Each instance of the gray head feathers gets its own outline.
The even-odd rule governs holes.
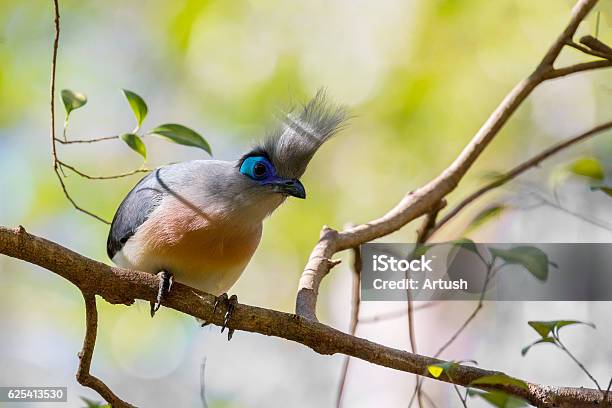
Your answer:
[[[292,112],[287,113],[277,128],[271,132],[267,138],[242,158],[255,155],[265,155],[271,160],[280,176],[291,178],[300,178],[306,170],[308,164],[320,146],[340,130],[347,117],[346,107],[334,105],[327,101],[324,90],[319,90],[313,98],[298,113]]]

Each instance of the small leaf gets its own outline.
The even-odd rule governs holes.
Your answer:
[[[106,404],[102,402],[95,401],[81,396],[81,400],[86,404],[85,408],[111,408],[110,404]]]
[[[129,90],[123,89],[123,92],[128,101],[129,104],[136,118],[139,128],[146,117],[148,112],[148,108],[144,100],[137,94]]]
[[[432,244],[416,244],[411,254],[409,255],[413,258],[416,258],[426,254],[430,248],[431,249],[434,245]]]
[[[612,196],[612,187],[608,186],[600,185],[602,186],[594,186],[590,187],[591,191],[599,191],[603,192],[609,196]]]
[[[568,170],[572,173],[576,175],[597,180],[603,180],[605,176],[603,167],[600,162],[596,158],[590,157],[582,157],[574,161],[568,166]]]
[[[68,89],[61,90],[61,96],[66,112],[66,116],[70,115],[70,112],[83,106],[87,103],[87,98],[84,94],[78,93]]]
[[[546,338],[554,328],[556,323],[555,321],[529,321],[528,323],[542,338]]]
[[[145,145],[142,140],[138,135],[131,133],[128,133],[120,135],[121,140],[122,140],[133,150],[142,156],[146,160],[147,153]]]
[[[548,337],[551,332],[556,335],[560,329],[566,326],[579,324],[586,325],[595,329],[596,327],[593,323],[574,320],[554,320],[552,321],[529,321],[528,324],[543,338]]]
[[[483,172],[480,176],[482,180],[483,181],[489,183],[498,182],[503,180],[508,177],[505,173],[497,171],[485,171],[487,172]]]
[[[471,382],[470,385],[507,385],[516,387],[524,389],[528,389],[527,384],[522,380],[511,377],[504,374],[494,374],[496,375],[484,376],[479,378]]]
[[[518,398],[509,395],[501,391],[490,391],[486,392],[475,390],[468,390],[468,394],[471,398],[477,396],[483,399],[493,406],[500,408],[518,408],[527,407],[528,405],[526,402]]]
[[[558,320],[557,322],[556,320],[555,328],[557,331],[561,328],[566,326],[579,324],[586,325],[594,329],[596,329],[596,328],[595,324],[588,322],[579,321],[575,320]]]
[[[448,361],[427,366],[428,372],[435,378],[439,378],[440,376],[443,372],[448,374],[449,370],[450,370],[458,365],[456,362],[452,361]]]
[[[509,264],[517,264],[522,266],[538,279],[544,281],[547,279],[549,267],[549,262],[547,254],[537,247],[527,246],[518,246],[508,250],[492,248],[490,250],[492,255],[502,259]]]
[[[438,365],[429,365],[428,367],[427,365],[428,372],[435,378],[439,378],[440,376],[443,372],[444,371],[443,368]]]
[[[479,253],[476,244],[471,240],[467,238],[463,238],[456,240],[450,242],[453,246],[461,248],[472,252],[478,255],[479,255]]]
[[[207,141],[201,136],[193,130],[182,125],[169,123],[161,125],[150,131],[147,133],[163,137],[181,145],[191,146],[200,148],[212,155],[211,149]]]
[[[521,350],[521,355],[524,357],[526,355],[530,348],[538,344],[547,343],[557,344],[554,338],[550,337],[545,337],[536,341],[525,347]]]
[[[507,209],[507,205],[497,204],[488,207],[479,212],[469,224],[469,228],[472,229],[482,225],[488,221],[494,218],[499,216],[503,211]]]

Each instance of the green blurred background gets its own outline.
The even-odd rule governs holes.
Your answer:
[[[133,128],[135,122],[120,89],[127,88],[140,94],[150,106],[145,130],[164,122],[180,122],[202,133],[212,145],[215,158],[234,160],[264,133],[281,109],[306,100],[323,86],[334,100],[349,106],[354,117],[347,128],[317,154],[304,178],[309,200],[289,200],[266,223],[263,241],[248,269],[232,291],[245,303],[292,312],[298,278],[323,224],[335,227],[366,221],[383,214],[405,194],[437,175],[458,153],[508,91],[533,68],[568,20],[572,2],[557,0],[419,0],[282,2],[270,0],[225,2],[187,0],[138,2],[61,0],[62,32],[58,61],[57,89],[69,88],[88,95],[88,105],[72,114],[68,137],[82,139],[121,134]],[[151,321],[145,303],[133,307],[111,306],[100,300],[100,335],[92,369],[120,395],[139,406],[200,406],[200,366],[206,357],[206,391],[209,407],[329,406],[333,403],[342,356],[322,357],[295,343],[238,332],[229,344],[216,328],[200,329],[193,320],[165,308]],[[29,230],[105,263],[106,225],[73,210],[63,195],[50,165],[48,94],[53,30],[51,1],[2,0],[0,10],[0,226],[23,225]],[[0,385],[68,385],[70,406],[83,406],[78,396],[100,397],[76,384],[74,375],[83,332],[83,308],[79,291],[56,275],[2,256],[0,263]],[[578,333],[569,341],[597,376],[610,376],[612,346],[604,341],[609,329],[609,305],[604,303],[558,304],[506,304],[489,306],[470,330],[448,351],[447,358],[474,358],[483,365],[546,384],[589,385],[582,374],[554,351],[543,349],[519,361],[519,349],[533,338],[526,319],[580,318],[601,323],[597,333]],[[612,70],[584,74],[542,85],[519,110],[450,199],[456,200],[482,182],[484,172],[503,170],[560,139],[612,118]],[[473,239],[504,242],[610,242],[612,233],[550,209],[514,211],[470,234]],[[411,395],[413,376],[354,361],[346,389],[345,406],[404,406]],[[118,140],[91,145],[58,146],[61,159],[93,175],[120,173],[140,166],[140,158]],[[111,181],[88,181],[70,173],[66,184],[80,205],[108,219],[139,176]],[[432,354],[473,308],[471,304],[431,308],[417,315],[418,351]],[[349,322],[350,273],[345,265],[337,268],[324,282],[319,307],[320,319],[344,330]],[[594,155],[612,169],[610,132],[548,163],[531,177],[543,185],[554,166],[579,154]],[[603,194],[586,194],[582,184],[565,187],[566,204],[603,219],[610,219],[610,204]],[[205,157],[200,150],[146,138],[150,166]],[[360,335],[401,348],[409,347],[405,318],[360,327]],[[494,193],[440,232],[436,240],[457,238],[477,211],[495,198]],[[450,387],[432,384],[426,389],[441,406],[457,406]],[[364,304],[364,316],[402,308],[402,304]],[[598,37],[612,44],[611,15],[602,17]],[[384,240],[413,241],[416,223]],[[572,50],[562,52],[561,63],[581,61],[584,57]],[[579,28],[579,36],[595,32],[593,15]],[[56,106],[59,133],[63,111],[60,100]],[[611,0],[600,1],[609,9]]]

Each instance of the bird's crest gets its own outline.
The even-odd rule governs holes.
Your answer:
[[[285,114],[279,126],[271,132],[265,140],[254,148],[242,158],[241,162],[247,157],[257,155],[265,156],[271,160],[275,167],[278,174],[284,177],[295,178],[301,177],[305,171],[309,162],[321,145],[342,128],[343,124],[347,118],[347,111],[345,107],[331,104],[326,98],[325,90],[319,90],[314,97],[302,107],[301,112],[295,112],[291,111]]]

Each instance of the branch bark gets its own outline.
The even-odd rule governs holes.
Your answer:
[[[329,261],[335,253],[387,235],[401,228],[414,219],[432,211],[443,198],[455,189],[460,181],[480,155],[521,104],[538,85],[548,80],[577,72],[612,66],[611,60],[589,62],[559,69],[553,66],[562,49],[573,37],[580,23],[596,4],[598,0],[579,0],[573,10],[571,18],[564,30],[553,43],[532,74],[517,84],[503,100],[476,134],[459,155],[441,174],[421,188],[408,194],[390,211],[378,219],[338,232],[326,226],[322,230],[320,238],[312,252],[299,282],[296,304],[296,314],[316,321],[316,304],[320,283],[330,269]]]
[[[84,343],[91,342],[95,332],[93,294],[99,295],[111,303],[132,304],[137,299],[155,302],[158,286],[157,278],[151,274],[109,266],[78,254],[58,244],[28,233],[22,227],[11,229],[0,227],[0,253],[38,265],[68,280],[79,288],[84,294],[88,309],[88,333]],[[282,338],[303,344],[318,353],[328,355],[340,353],[379,365],[406,372],[429,376],[426,366],[442,362],[441,360],[387,347],[358,337],[347,334],[313,320],[296,315],[268,309],[238,304],[227,327],[233,329]],[[567,387],[554,387],[528,383],[527,389],[509,385],[497,385],[486,388],[492,390],[499,390],[524,399],[537,407],[602,407],[603,394],[594,389]],[[172,291],[164,302],[165,306],[219,326],[223,324],[224,310],[214,310],[215,297],[175,281]],[[466,387],[477,378],[500,373],[475,367],[460,365],[452,375],[452,380],[443,374],[438,380]],[[84,355],[88,358],[83,367],[88,370],[92,355]],[[612,403],[612,395],[608,395],[605,402]],[[102,395],[110,400],[110,395]]]
[[[133,408],[133,406],[117,397],[105,383],[96,377],[90,374],[91,363],[96,342],[98,318],[95,294],[90,294],[82,291],[85,303],[86,321],[86,331],[82,350],[78,356],[80,360],[76,376],[77,380],[81,385],[92,388],[96,391],[108,402],[115,408]]]

